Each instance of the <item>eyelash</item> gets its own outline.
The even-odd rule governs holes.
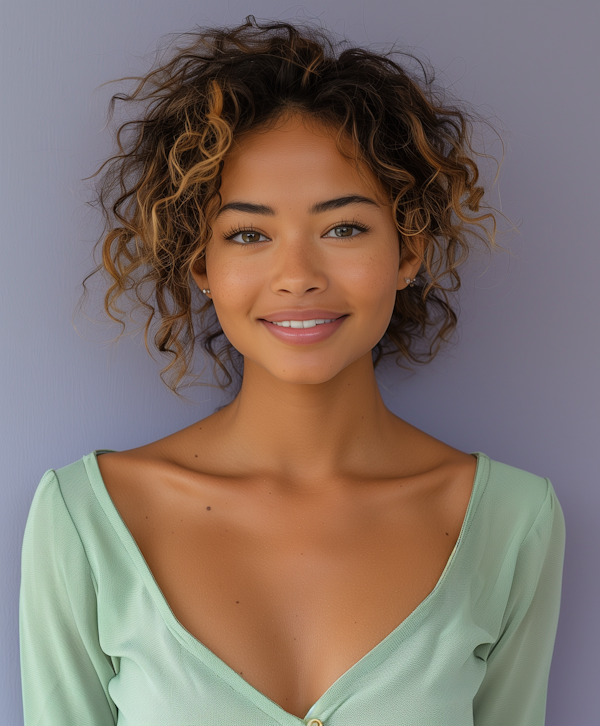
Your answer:
[[[358,222],[352,219],[353,220],[343,220],[332,226],[327,232],[328,233],[334,229],[340,227],[352,227],[359,230],[361,234],[370,231],[370,226]],[[243,232],[263,234],[251,226],[244,227],[237,226],[228,231],[224,236],[224,239],[228,241],[232,241],[232,238]],[[243,243],[236,242],[236,244],[246,245],[257,244],[255,243]],[[358,235],[352,235],[353,238]],[[337,239],[345,239],[340,237]]]

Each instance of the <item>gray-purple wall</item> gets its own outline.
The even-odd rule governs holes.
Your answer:
[[[444,357],[408,378],[384,369],[380,381],[386,402],[396,414],[456,447],[479,452],[551,479],[567,516],[567,543],[562,610],[550,682],[547,725],[592,726],[599,723],[600,577],[600,490],[596,455],[600,447],[600,345],[598,287],[600,264],[598,225],[600,3],[595,0],[321,0],[301,3],[167,0],[21,0],[3,4],[0,20],[1,216],[1,419],[2,505],[0,509],[0,655],[1,725],[12,726],[22,722],[18,650],[18,597],[21,537],[33,493],[45,469],[60,467],[97,448],[127,449],[157,439],[210,413],[221,399],[212,388],[191,392],[198,405],[181,404],[164,388],[138,336],[124,338],[115,350],[104,343],[118,332],[76,318],[77,333],[71,321],[82,277],[88,272],[97,219],[83,206],[86,195],[81,181],[108,152],[109,138],[101,132],[109,89],[94,90],[104,81],[148,68],[142,58],[165,32],[187,30],[193,23],[238,23],[249,12],[260,18],[318,17],[356,42],[380,44],[398,40],[424,54],[443,72],[439,79],[490,117],[496,114],[504,129],[507,150],[496,199],[519,230],[500,239],[513,253],[474,266],[464,282],[459,343]]]

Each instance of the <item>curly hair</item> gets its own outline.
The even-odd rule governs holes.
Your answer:
[[[191,368],[198,341],[213,360],[215,374],[224,373],[226,389],[233,381],[230,369],[240,375],[240,356],[223,334],[210,299],[201,298],[190,274],[203,260],[211,232],[210,221],[220,204],[220,176],[225,158],[236,135],[273,122],[292,109],[337,129],[338,149],[348,157],[342,140],[350,140],[355,162],[365,163],[387,190],[397,228],[401,255],[417,251],[420,238],[426,244],[416,284],[398,292],[388,330],[373,350],[374,365],[393,352],[399,365],[430,361],[456,329],[457,317],[449,295],[460,288],[459,268],[478,239],[489,250],[495,246],[496,220],[493,208],[482,204],[483,191],[476,156],[490,157],[473,149],[473,121],[479,118],[462,104],[446,103],[446,92],[434,85],[434,73],[412,54],[395,50],[379,53],[338,40],[320,27],[279,22],[259,22],[251,15],[237,28],[200,28],[179,34],[168,58],[156,63],[145,76],[129,78],[137,83],[130,93],[117,93],[110,99],[108,119],[112,119],[117,100],[132,114],[116,130],[117,151],[87,180],[99,175],[91,205],[100,208],[106,223],[93,251],[101,244],[102,260],[85,279],[102,270],[110,283],[103,299],[107,317],[122,324],[125,313],[117,304],[122,295],[145,313],[144,338],[148,353],[150,324],[158,323],[152,340],[156,349],[172,358],[159,375],[174,393]],[[416,60],[421,70],[419,77],[393,59],[394,54]]]

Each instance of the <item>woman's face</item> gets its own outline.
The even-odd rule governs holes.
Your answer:
[[[282,381],[297,383],[322,383],[332,378],[351,363],[368,354],[385,333],[391,317],[397,289],[406,287],[405,277],[414,277],[420,264],[415,257],[400,263],[398,236],[391,209],[375,176],[366,167],[361,174],[337,149],[333,136],[326,128],[292,114],[270,131],[251,132],[241,138],[225,161],[222,174],[220,211],[210,221],[213,233],[206,250],[206,270],[193,273],[199,288],[209,288],[220,324],[229,342],[245,357],[245,365],[257,364]]]

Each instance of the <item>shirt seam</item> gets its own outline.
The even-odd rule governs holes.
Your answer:
[[[532,523],[527,532],[524,536],[519,547],[519,551],[521,549],[536,527],[546,507],[548,500],[550,500],[550,509],[552,512],[552,499],[551,484],[549,479],[545,476],[544,480],[546,483],[546,492],[540,508],[536,514]]]
[[[90,575],[93,583],[96,596],[98,595],[98,585],[97,580],[89,559],[82,537],[74,520],[64,496],[59,478],[55,470],[51,470],[56,481],[61,499],[78,538],[89,569]]]
[[[95,595],[97,600],[98,592],[97,581],[84,544],[80,533],[74,521],[71,513],[64,496],[59,478],[55,469],[47,470],[50,471],[56,483],[59,494],[65,510],[72,524],[75,531],[85,558],[94,588]],[[109,694],[103,687],[105,697],[108,701]],[[107,658],[111,658],[111,664],[113,659],[101,649],[102,652]],[[113,724],[115,722],[113,717]]]
[[[517,561],[522,550],[530,537],[536,529],[545,511],[548,500],[550,499],[550,508],[553,509],[552,504],[551,482],[546,476],[544,479],[547,488],[545,496],[540,508],[536,514],[532,523],[527,532],[523,537],[519,545],[517,557]],[[485,659],[486,663],[496,650],[499,643],[505,635],[507,627],[506,625],[507,611],[505,610],[502,617],[500,633],[497,639],[493,642]],[[533,589],[525,602],[527,603],[523,610],[521,621],[523,620],[532,604],[538,586],[536,583],[536,588]],[[548,542],[545,543],[547,548]]]

